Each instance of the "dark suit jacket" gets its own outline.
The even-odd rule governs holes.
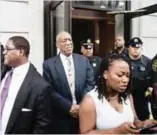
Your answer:
[[[5,133],[8,134],[30,134],[37,133],[35,134],[44,133],[51,133],[50,129],[52,117],[51,116],[50,97],[50,89],[52,92],[52,89],[50,85],[46,82],[36,70],[34,66],[31,64],[29,68],[29,70],[24,80],[18,93],[11,113],[10,116],[6,129]],[[26,112],[22,111],[22,108],[26,108],[32,110]]]
[[[1,76],[0,74],[1,78],[1,81],[4,76],[5,76],[6,72],[10,70],[11,68],[3,63],[1,63]]]
[[[55,91],[59,94],[60,98],[60,102],[54,110],[53,108],[54,121],[53,119],[54,124],[53,129],[54,129],[54,133],[76,133],[75,131],[73,132],[71,130],[76,128],[78,130],[78,126],[77,124],[77,128],[73,122],[77,120],[70,116],[69,112],[71,108],[72,104],[72,97],[71,93],[63,66],[59,55],[45,61],[43,65],[43,75],[46,80],[53,86]],[[87,58],[81,55],[75,54],[73,54],[73,58],[75,71],[75,95],[77,102],[77,104],[79,104],[86,93],[94,88],[95,84],[94,79],[94,75],[93,70]]]

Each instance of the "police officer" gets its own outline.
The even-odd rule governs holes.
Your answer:
[[[128,52],[128,50],[125,46],[125,41],[123,36],[119,35],[117,37],[116,35],[114,49],[108,54],[118,54],[116,53],[121,54],[123,54],[121,55],[126,56]]]
[[[97,85],[97,79],[98,81],[100,66],[102,58],[101,60],[101,58],[97,56],[93,56],[93,51],[94,53],[93,47],[94,49],[94,44],[92,43],[90,39],[86,39],[88,40],[83,41],[79,44],[81,44],[81,52],[84,56],[88,58],[92,67],[93,67],[95,80],[95,81]]]
[[[131,62],[132,78],[132,95],[134,100],[134,104],[137,115],[140,120],[144,120],[149,118],[150,115],[149,110],[148,103],[149,103],[148,99],[147,99],[145,94],[147,90],[151,84],[151,60],[142,54],[142,47],[143,43],[140,38],[136,37],[133,37],[128,43],[128,58],[129,58]]]
[[[154,119],[156,119],[157,121],[157,53],[156,55],[152,60],[152,66],[151,64],[152,70],[152,85],[153,83],[152,87],[153,85],[152,99],[152,111]]]

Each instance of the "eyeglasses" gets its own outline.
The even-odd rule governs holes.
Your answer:
[[[6,47],[5,49],[4,47],[4,51],[8,51],[7,52],[12,50],[16,50],[18,48],[10,48]]]
[[[92,50],[94,48],[91,48],[83,47],[87,50]]]

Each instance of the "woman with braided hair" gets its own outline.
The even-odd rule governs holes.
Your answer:
[[[140,132],[137,128],[141,128],[145,126],[147,126],[153,123],[153,120],[147,120],[143,122],[139,120],[138,119],[135,112],[133,104],[133,100],[131,95],[130,92],[130,79],[131,75],[130,71],[131,71],[130,67],[131,67],[128,59],[119,54],[112,54],[114,55],[110,55],[103,60],[101,64],[100,73],[99,83],[97,88],[89,92],[84,98],[80,106],[79,116],[80,124],[80,132],[84,134],[84,133],[91,134],[89,133],[100,134],[133,134],[140,133]]]

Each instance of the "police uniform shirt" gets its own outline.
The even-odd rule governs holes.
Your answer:
[[[133,89],[138,90],[139,93],[144,93],[145,90],[149,87],[151,78],[151,65],[150,61],[151,63],[150,59],[142,55],[142,57],[140,59],[136,60],[129,59],[131,60],[131,62],[132,76],[133,80],[137,80],[135,81],[133,81]]]
[[[100,66],[102,58],[101,60],[101,58],[97,56],[93,56],[92,58],[89,58],[90,63],[93,68],[94,72],[95,81],[97,81],[99,74]]]
[[[145,93],[150,85],[151,85],[151,60],[147,57],[143,55],[138,59],[136,60],[131,59],[131,58],[128,53],[128,58],[130,59],[131,63],[131,71],[132,73],[131,78],[131,82],[132,86],[131,89],[132,95],[134,99],[134,105],[136,112],[137,115],[140,120],[145,120],[149,118],[149,114],[148,100],[145,96]],[[143,44],[140,38],[136,37],[134,38],[132,38],[128,43],[128,45],[137,48],[142,47],[142,43]]]
[[[152,81],[156,83],[157,83],[157,53],[156,55],[152,60],[152,65],[151,63],[152,69]]]
[[[151,60],[147,57],[143,55],[137,60],[133,60],[130,58],[128,53],[128,58],[129,57],[131,61],[132,68],[131,66],[132,69],[132,73],[133,71],[132,77],[138,79],[136,80],[141,80],[141,82],[145,82],[146,80],[148,81],[150,80],[151,72]],[[128,45],[134,47],[138,48],[142,46],[143,43],[140,38],[136,37],[132,38],[128,43]],[[135,88],[137,84],[138,86],[138,83],[136,83]]]
[[[136,112],[137,115],[140,120],[144,120],[149,118],[149,114],[148,101],[146,97],[145,98],[145,93],[147,90],[147,89],[151,84],[151,65],[150,61],[147,57],[143,56],[141,58],[137,60],[132,60],[131,58],[132,78],[132,89],[131,87],[132,92],[131,92],[134,99],[134,105]]]

